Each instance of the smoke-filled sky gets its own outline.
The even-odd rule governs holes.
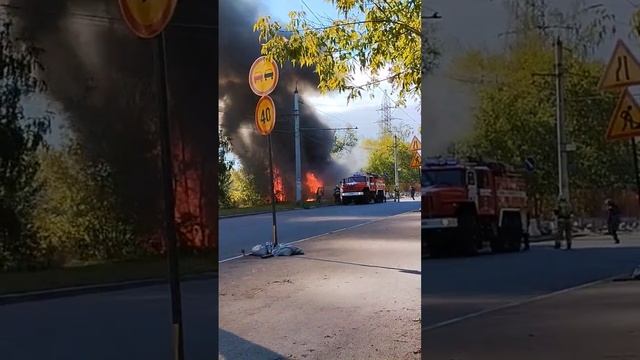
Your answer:
[[[429,15],[437,11],[443,18],[438,20],[426,20],[437,28],[435,37],[443,53],[440,66],[434,74],[423,79],[423,111],[422,115],[423,143],[427,154],[436,155],[445,152],[448,145],[468,134],[471,129],[474,97],[470,87],[447,76],[448,66],[452,59],[471,49],[482,49],[495,52],[502,51],[506,37],[498,35],[509,30],[509,15],[504,0],[430,0],[423,4],[423,13]],[[586,6],[602,3],[610,13],[615,14],[617,34],[602,45],[595,54],[605,62],[609,57],[616,39],[621,38],[627,40],[631,30],[630,19],[634,8],[631,1],[607,1],[585,0]],[[564,8],[573,5],[576,1],[558,0],[548,0],[547,3],[554,7]],[[634,52],[639,49],[633,49],[634,42],[627,41]]]
[[[383,92],[386,88],[390,93],[390,87],[384,86],[374,93],[376,97],[372,100],[365,96],[365,98],[347,103],[345,94],[334,93],[322,95],[314,91],[315,83],[307,89],[299,89],[305,103],[302,107],[312,109],[318,119],[322,121],[323,127],[336,128],[342,128],[348,126],[357,126],[359,139],[376,137],[378,130],[378,123]],[[252,17],[252,21],[259,16],[271,16],[274,20],[286,21],[288,17],[287,12],[303,10],[315,21],[315,16],[335,18],[337,14],[334,7],[326,0],[266,1],[250,0],[252,1],[241,1],[243,14],[248,17]],[[403,122],[415,130],[415,135],[419,135],[418,130],[420,123],[419,99],[415,99],[405,108],[392,110],[392,117],[403,120],[396,120],[396,124]],[[351,155],[341,161],[345,164],[349,164],[350,171],[366,165],[366,151],[358,147]],[[250,40],[257,44],[257,34],[251,31],[253,22],[251,22],[246,33]],[[365,82],[367,78],[365,74],[360,74],[357,82]],[[221,14],[221,31],[230,31],[224,29],[225,18]],[[227,49],[221,44],[221,56],[226,56]],[[286,114],[292,106],[291,99],[288,99]],[[259,51],[257,47],[251,58],[259,57]],[[227,4],[223,4],[221,9],[222,13]],[[248,67],[243,70],[245,75],[248,71]],[[248,87],[246,81],[242,85]],[[277,88],[281,91],[282,84]]]
[[[43,49],[40,59],[44,67],[41,77],[48,83],[47,91],[29,106],[28,111],[39,115],[49,101],[56,112],[56,119],[66,118],[66,124],[81,146],[83,153],[88,159],[104,161],[109,164],[113,174],[113,180],[122,211],[131,216],[139,217],[139,223],[153,224],[160,207],[157,149],[158,145],[155,127],[159,107],[156,94],[156,41],[138,39],[128,29],[122,20],[116,0],[1,0],[0,4],[11,4],[10,8],[3,8],[2,16],[11,18],[15,26],[13,34],[34,43]],[[210,155],[217,146],[217,135],[215,127],[216,104],[210,100],[215,92],[215,82],[203,80],[215,78],[215,9],[208,0],[192,0],[178,3],[173,20],[176,26],[171,25],[166,30],[167,76],[174,159],[179,149],[182,158],[176,167],[177,179],[181,179],[188,169],[199,169],[198,179],[204,184],[215,184],[217,162]],[[205,210],[199,214],[211,225],[211,234],[215,234],[217,201],[214,186],[205,186],[197,194]]]
[[[267,138],[258,134],[254,128],[255,105],[258,99],[248,86],[248,71],[252,63],[260,54],[259,46],[256,35],[253,31],[253,24],[257,18],[257,7],[255,2],[247,0],[220,3],[219,91],[221,110],[221,126],[224,135],[229,138],[234,152],[248,171],[256,177],[260,189],[268,190],[268,175],[268,153]],[[272,135],[274,165],[282,175],[286,195],[290,196],[295,185],[295,167],[292,108],[294,91],[297,87],[305,103],[305,96],[315,92],[316,77],[312,72],[294,69],[286,64],[281,68],[279,84],[271,95],[276,105],[276,125]],[[347,175],[347,171],[333,162],[330,155],[332,144],[332,133],[328,131],[301,132],[302,172],[312,171],[326,181],[333,182],[342,177]],[[328,127],[317,116],[313,108],[303,104],[300,108],[301,118],[301,128],[324,128]]]

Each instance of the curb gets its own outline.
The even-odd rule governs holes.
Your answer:
[[[224,219],[240,217],[249,216],[268,214],[270,214],[273,212],[270,210],[266,211],[252,213],[238,214],[231,215],[219,216],[218,219]],[[290,211],[299,210],[308,210],[312,209],[328,207],[335,206],[337,205],[332,204],[319,207],[299,208],[276,210],[277,213]]]
[[[530,243],[553,241],[556,239],[556,235],[547,235],[538,237],[532,238],[529,239]],[[585,237],[589,236],[586,234],[573,234],[572,239]]]
[[[0,295],[0,306],[4,305],[27,302],[46,300],[64,297],[69,297],[81,295],[130,289],[158,285],[167,284],[167,278],[151,278],[149,279],[139,280],[93,285],[80,286],[19,293]],[[218,278],[218,272],[208,272],[191,275],[186,275],[181,277],[181,281],[209,280]]]

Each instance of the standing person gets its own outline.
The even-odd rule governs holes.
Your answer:
[[[572,223],[571,225],[572,210],[570,204],[564,196],[560,196],[558,200],[558,204],[554,212],[556,216],[558,225],[559,235],[556,239],[555,248],[558,249],[561,247],[561,242],[563,239],[566,240],[566,249],[569,250],[571,249],[571,239]]]
[[[415,200],[415,194],[416,190],[414,186],[411,186],[410,188],[410,192],[412,200]]]
[[[341,200],[340,198],[341,196],[340,186],[338,185],[336,185],[334,189],[334,200],[335,204],[339,204]]]
[[[605,202],[607,209],[607,222],[609,234],[612,235],[614,240],[616,244],[620,243],[617,233],[618,228],[620,223],[620,211],[618,207],[611,199],[607,199]]]
[[[324,189],[322,187],[318,187],[316,191],[316,200],[319,205],[321,202],[322,197],[324,194]]]
[[[394,189],[394,202],[399,202],[400,200],[400,195],[399,188],[396,186]]]

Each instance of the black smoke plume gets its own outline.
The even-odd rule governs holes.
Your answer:
[[[42,61],[45,69],[42,75],[48,85],[47,96],[59,103],[67,116],[70,128],[90,159],[106,161],[112,167],[121,214],[134,220],[144,233],[154,237],[160,227],[162,195],[159,171],[157,124],[159,106],[157,94],[157,40],[142,40],[135,37],[128,29],[121,18],[117,0],[10,0],[8,11],[20,35],[43,49]],[[177,205],[181,217],[190,221],[191,227],[187,232],[197,237],[199,245],[214,246],[217,229],[216,155],[217,142],[215,65],[217,52],[216,1],[204,0],[179,1],[172,23],[166,30],[168,80]]]
[[[220,33],[219,94],[221,102],[221,117],[223,134],[230,138],[234,154],[238,155],[244,167],[256,177],[259,188],[268,194],[269,188],[267,138],[255,132],[254,117],[255,107],[259,97],[252,92],[248,83],[248,73],[253,61],[261,55],[258,37],[258,33],[253,31],[253,25],[257,19],[257,1],[243,0],[239,1],[223,1],[220,6]],[[305,95],[315,94],[317,87],[318,77],[309,69],[294,68],[285,63],[280,72],[280,79],[276,89],[271,95],[276,105],[276,124],[272,135],[274,163],[282,175],[287,199],[293,199],[295,184],[295,165],[293,107],[294,91],[297,87],[303,103]],[[332,160],[333,132],[322,130],[302,130],[301,135],[301,152],[303,195],[308,194],[304,186],[306,171],[312,171],[328,186],[335,183],[338,178],[345,175],[345,171]],[[328,129],[327,125],[321,122],[311,105],[308,103],[300,105],[300,127]]]

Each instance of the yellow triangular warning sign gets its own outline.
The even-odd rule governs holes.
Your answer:
[[[607,140],[614,140],[625,139],[640,136],[640,107],[632,96],[628,90],[623,91],[614,111],[613,115],[610,120],[608,130],[606,136]]]
[[[421,143],[416,136],[414,136],[410,144],[410,150],[413,151],[417,151],[421,149]]]
[[[640,64],[634,55],[622,40],[618,40],[611,58],[600,81],[599,88],[602,90],[616,89],[621,87],[625,87],[637,84],[640,84]]]
[[[421,157],[419,153],[417,152],[416,151],[410,165],[411,168],[420,168],[421,166]]]

